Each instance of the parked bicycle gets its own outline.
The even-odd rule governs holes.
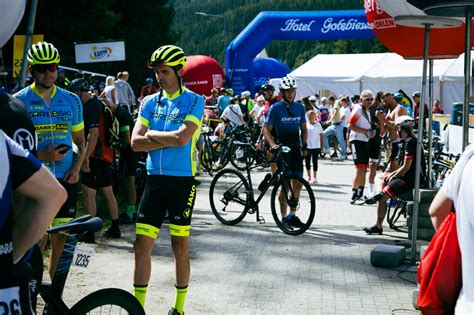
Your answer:
[[[255,199],[251,175],[253,169],[258,166],[246,164],[247,177],[235,169],[224,169],[216,175],[211,183],[209,193],[211,208],[217,219],[225,225],[234,225],[242,221],[246,214],[256,214],[256,221],[263,224],[266,220],[260,215],[259,204],[268,189],[273,186],[270,203],[272,215],[278,227],[286,234],[297,235],[304,233],[312,224],[316,212],[315,198],[311,187],[307,181],[298,176],[292,175],[287,172],[288,167],[282,157],[282,153],[286,153],[290,151],[289,147],[282,146],[275,150],[274,158],[269,162],[278,164],[275,174],[268,173],[265,178],[259,186],[260,195]],[[298,227],[290,224],[285,220],[289,208],[292,214],[297,215],[302,224]],[[247,143],[237,143],[237,147],[248,147],[252,145]],[[302,187],[298,195],[298,186]]]
[[[130,293],[121,289],[115,288],[105,288],[91,293],[77,302],[70,309],[64,302],[62,298],[62,291],[58,290],[54,278],[52,284],[47,284],[41,283],[41,277],[36,285],[39,293],[45,302],[45,306],[42,314],[54,315],[101,314],[145,314],[141,305],[135,297]],[[97,217],[93,218],[89,215],[84,215],[68,222],[48,229],[49,234],[62,233],[74,238],[86,232],[98,232],[102,227],[102,220]],[[23,277],[27,279],[31,277],[30,270],[42,270],[43,265],[42,256],[39,247],[35,245],[32,257],[36,258],[29,262],[20,264],[17,269],[17,273],[23,274]],[[89,264],[89,256],[77,254],[75,260],[74,264]],[[71,262],[74,257],[74,251],[76,247],[76,242],[71,248],[71,243],[68,242],[69,247],[65,248],[65,252],[69,254]],[[32,296],[32,307],[36,310],[36,296]]]

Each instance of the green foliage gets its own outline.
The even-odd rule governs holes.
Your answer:
[[[352,1],[342,0],[326,0],[322,1],[310,0],[289,1],[285,0],[256,0],[252,1],[242,0],[222,0],[218,1],[202,0],[192,0],[188,1],[178,0],[170,0],[176,11],[173,27],[180,36],[177,42],[189,55],[201,54],[211,56],[224,65],[225,61],[225,47],[232,40],[262,11],[308,11],[331,10],[344,10],[363,9],[363,0]],[[360,53],[381,52],[387,50],[376,40],[341,40],[339,41],[273,41],[266,48],[268,55],[282,61],[293,69],[299,66],[317,54],[326,53]],[[224,19],[219,17],[209,17],[194,14],[195,11],[224,16],[227,26],[227,34],[224,34]]]

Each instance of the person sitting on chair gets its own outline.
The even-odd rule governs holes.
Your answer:
[[[365,201],[366,204],[374,204],[378,202],[377,218],[376,225],[369,227],[365,227],[363,230],[368,234],[382,234],[383,230],[382,225],[384,219],[387,212],[386,200],[397,197],[414,188],[416,169],[416,165],[415,161],[416,157],[417,139],[413,132],[413,128],[415,124],[414,118],[405,115],[398,118],[395,123],[399,135],[403,142],[403,149],[401,157],[403,156],[403,163],[398,169],[392,172],[386,173],[383,176],[382,189],[381,191]]]

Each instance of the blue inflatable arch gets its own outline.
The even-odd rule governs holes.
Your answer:
[[[226,50],[226,73],[229,86],[239,93],[246,90],[254,91],[254,79],[253,58],[272,40],[328,40],[374,38],[375,36],[367,21],[364,10],[348,10],[344,11],[278,11],[262,11],[254,19],[229,45]]]

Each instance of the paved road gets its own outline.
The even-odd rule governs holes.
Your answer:
[[[372,267],[370,263],[370,251],[379,244],[392,244],[405,238],[406,234],[390,231],[387,226],[384,236],[368,236],[360,229],[375,222],[376,206],[353,206],[349,204],[354,167],[351,161],[337,162],[325,160],[320,162],[319,183],[314,186],[317,205],[316,217],[312,226],[304,235],[295,237],[283,234],[276,226],[271,215],[268,197],[261,202],[262,214],[266,220],[265,225],[255,222],[255,215],[249,215],[238,226],[224,226],[215,219],[209,207],[208,190],[211,177],[201,176],[193,219],[191,246],[192,274],[185,309],[186,314],[393,314],[412,314],[397,309],[413,310],[411,294],[417,286],[401,278],[415,281],[415,274],[411,273]],[[82,295],[104,287],[118,287],[132,291],[133,257],[132,244],[134,237],[133,227],[124,227],[124,237],[119,240],[99,239],[94,259],[89,269],[72,269],[65,293],[65,298],[70,305]],[[152,256],[153,267],[146,305],[147,314],[166,314],[174,300],[173,275],[174,269],[167,226],[163,226]],[[265,173],[255,172],[253,177],[258,185]]]

